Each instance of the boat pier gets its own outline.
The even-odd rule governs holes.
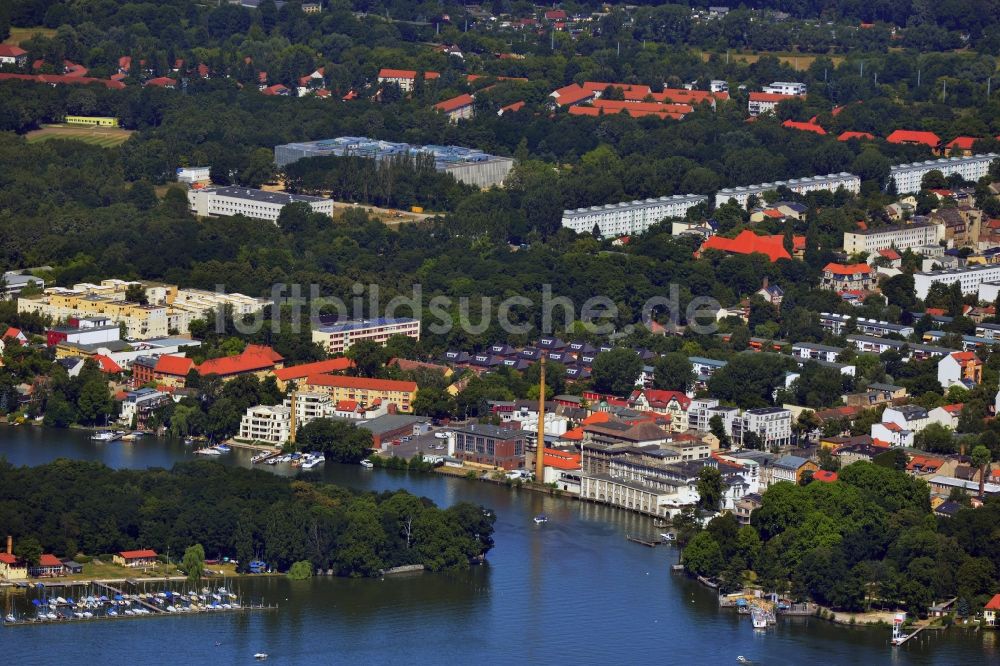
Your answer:
[[[99,588],[103,588],[107,590],[111,598],[115,598],[115,594],[123,598],[125,594],[122,590],[113,587],[109,584],[104,582],[96,581],[95,580],[94,585]],[[137,602],[154,613],[166,612],[165,610],[140,598]]]
[[[657,546],[661,543],[660,541],[650,540],[645,538],[637,537],[633,535],[626,534],[626,539],[631,542],[646,546],[651,548],[655,548]]]

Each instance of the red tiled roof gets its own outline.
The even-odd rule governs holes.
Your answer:
[[[882,425],[888,430],[894,432],[898,432],[902,431],[902,427],[893,422],[883,422]]]
[[[2,339],[14,338],[18,338],[22,335],[22,331],[18,328],[14,327],[10,327],[3,333]]]
[[[896,144],[911,143],[923,144],[935,148],[940,144],[941,140],[937,135],[931,132],[902,130],[895,130],[886,138],[887,142]]]
[[[595,95],[594,91],[588,90],[576,84],[572,84],[555,90],[551,95],[559,106],[564,106],[577,104],[585,100],[592,99]]]
[[[839,264],[831,262],[824,267],[824,272],[831,272],[837,275],[853,275],[861,273],[868,274],[871,272],[871,267],[865,263],[859,263],[847,265]]]
[[[520,110],[525,106],[525,102],[522,100],[500,108],[500,112],[515,112]]]
[[[187,375],[194,366],[193,360],[187,357],[168,355],[162,355],[157,359],[157,363],[154,367],[154,373],[183,377]]]
[[[436,110],[448,113],[473,104],[475,102],[475,98],[469,94],[462,94],[455,97],[438,103],[431,107]]]
[[[814,481],[829,483],[835,482],[838,478],[838,474],[835,472],[823,470],[816,470],[812,477]]]
[[[606,412],[601,411],[595,412],[588,416],[582,421],[582,425],[590,425],[608,422],[610,419],[610,414]]]
[[[959,414],[962,410],[964,406],[964,403],[957,403],[941,406],[945,411],[951,414]]]
[[[887,249],[878,250],[878,254],[892,261],[900,260],[902,258],[895,249],[889,248]]]
[[[358,407],[358,402],[354,400],[340,400],[336,405],[336,409],[339,411],[353,411]]]
[[[156,77],[145,82],[145,86],[165,87],[170,86],[176,86],[177,80],[169,77]]]
[[[247,345],[243,352],[238,355],[207,360],[198,367],[199,374],[204,375],[214,374],[222,376],[253,372],[271,368],[284,359],[272,349],[268,347],[257,345]]]
[[[671,400],[675,400],[680,404],[681,408],[686,410],[691,401],[684,392],[665,390],[645,389],[633,393],[633,400],[638,398],[640,394],[644,395],[647,401],[651,403],[657,403],[668,404]]]
[[[18,46],[6,44],[0,44],[0,57],[12,57],[16,58],[27,54],[27,51],[18,47]]]
[[[811,122],[802,122],[794,121],[789,119],[782,123],[782,127],[804,131],[812,132],[821,135],[826,135],[826,130],[819,125]]]
[[[94,359],[98,362],[101,371],[110,374],[116,374],[121,372],[122,368],[111,358],[105,355],[97,354]]]
[[[7,80],[24,80],[52,84],[100,84],[110,89],[125,89],[125,84],[120,81],[116,81],[109,79],[102,79],[80,76],[73,76],[49,74],[41,74],[35,75],[8,73],[0,73],[0,81]]]
[[[963,150],[971,150],[975,141],[980,140],[976,137],[964,136],[960,136],[955,138],[945,146],[949,149],[957,147]]]
[[[404,70],[387,68],[383,68],[379,71],[378,78],[395,79],[415,79],[418,72],[414,70]],[[426,70],[423,74],[425,80],[432,80],[440,77],[440,73]]]
[[[39,566],[44,567],[62,567],[63,565],[61,561],[52,554],[42,554],[39,559]]]
[[[1000,610],[1000,594],[995,594],[991,599],[985,606],[985,609],[992,610]]]
[[[568,17],[564,10],[559,9],[557,10],[552,10],[546,11],[544,15],[545,19],[550,20],[564,20]]]
[[[581,468],[581,454],[557,450],[546,447],[543,451],[543,464],[556,469],[567,470],[577,470]]]
[[[633,108],[629,104],[618,109],[609,108],[601,106],[571,106],[568,111],[571,115],[596,117],[605,114],[611,114],[624,112],[633,117],[657,116],[662,119],[668,118],[675,119],[680,119],[684,117],[685,113],[676,111],[654,110],[644,110]]]
[[[685,104],[671,104],[656,102],[637,102],[614,100],[597,99],[592,103],[594,107],[605,109],[607,111],[617,112],[623,110],[628,111],[631,115],[633,111],[639,111],[649,113],[681,113],[685,114],[694,111],[692,106]]]
[[[353,362],[349,359],[345,357],[341,357],[310,363],[297,365],[275,370],[273,373],[278,380],[285,381],[304,378],[311,375],[341,372],[353,367]]]
[[[709,249],[714,249],[739,254],[761,253],[767,255],[770,261],[774,262],[780,259],[791,259],[783,244],[784,239],[782,235],[759,236],[749,230],[744,230],[734,239],[725,238],[721,236],[713,236],[706,240],[699,250],[699,254]]]
[[[578,427],[569,430],[562,435],[560,439],[575,441],[581,441],[584,435],[584,431],[582,427]]]
[[[320,375],[309,376],[306,380],[306,385],[337,387],[353,389],[407,392],[413,392],[417,390],[417,384],[411,381],[399,380],[389,380],[337,375]]]
[[[9,565],[15,565],[19,562],[16,556],[3,552],[5,553],[0,553],[0,562]]]
[[[959,352],[957,351],[952,353],[949,355],[957,361],[964,362],[979,361],[979,360],[975,353],[970,351],[965,351]]]
[[[118,554],[125,559],[137,559],[156,558],[157,554],[154,550],[148,549],[140,549],[142,550],[122,551],[118,553]]]
[[[767,209],[762,211],[763,215],[770,218],[775,219],[780,218],[784,216],[781,212],[775,209]]]
[[[845,131],[838,136],[838,141],[845,142],[854,139],[859,139],[874,140],[875,136],[867,132],[849,131]]]

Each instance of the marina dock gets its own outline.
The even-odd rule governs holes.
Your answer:
[[[631,542],[640,544],[652,548],[657,546],[661,543],[658,541],[650,540],[638,537],[632,535],[626,534],[626,539]]]

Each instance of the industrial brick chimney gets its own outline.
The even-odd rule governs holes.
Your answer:
[[[8,535],[6,541],[6,552],[8,555],[12,554],[12,546],[13,542],[12,537],[11,535]]]

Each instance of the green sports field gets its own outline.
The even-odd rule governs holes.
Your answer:
[[[40,129],[27,133],[28,142],[39,142],[54,139],[69,139],[81,141],[106,148],[116,147],[128,139],[132,131],[119,128],[74,126],[62,124],[47,125]]]

